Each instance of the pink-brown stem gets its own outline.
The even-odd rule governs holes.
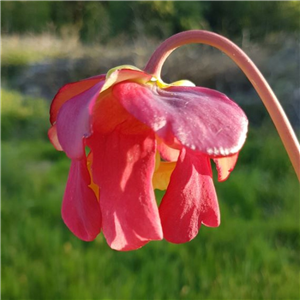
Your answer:
[[[159,79],[163,64],[169,55],[177,48],[183,45],[194,43],[200,43],[209,45],[219,49],[226,54],[240,67],[252,84],[262,100],[273,121],[291,161],[300,182],[300,147],[296,136],[291,126],[287,117],[274,93],[261,73],[248,56],[235,44],[226,38],[217,34],[211,32],[198,30],[191,30],[189,31],[181,32],[165,40],[155,51],[145,67],[145,72],[152,74]]]

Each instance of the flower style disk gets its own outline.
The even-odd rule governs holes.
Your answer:
[[[227,179],[235,164],[240,150],[245,140],[248,122],[244,113],[237,105],[223,94],[207,88],[197,87],[189,81],[181,81],[170,84],[166,84],[152,75],[131,66],[122,66],[111,70],[105,75],[100,75],[66,85],[59,90],[52,103],[50,113],[50,119],[52,126],[49,131],[49,138],[57,150],[63,150],[71,160],[70,171],[62,206],[62,217],[69,229],[79,238],[86,241],[92,241],[102,231],[110,247],[117,250],[133,250],[141,247],[151,240],[160,240],[164,238],[173,243],[183,243],[191,240],[196,236],[201,225],[215,227],[220,224],[220,216],[217,198],[212,178],[210,159],[214,160],[217,168],[219,182]],[[154,189],[167,190],[158,209]]]

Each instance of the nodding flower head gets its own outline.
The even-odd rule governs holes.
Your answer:
[[[165,239],[173,243],[182,243],[192,240],[197,234],[201,225],[215,227],[220,224],[220,212],[212,177],[211,158],[216,165],[219,181],[226,180],[236,163],[239,152],[245,141],[248,123],[246,116],[239,106],[223,94],[217,91],[197,86],[186,80],[165,84],[160,78],[131,66],[121,66],[111,70],[105,75],[100,75],[65,85],[59,90],[52,103],[50,111],[50,119],[52,126],[49,130],[49,138],[57,150],[63,150],[71,160],[70,171],[62,206],[62,216],[65,223],[76,236],[85,241],[91,241],[102,231],[111,248],[124,251],[140,248],[149,241]],[[158,208],[153,189],[167,190]]]

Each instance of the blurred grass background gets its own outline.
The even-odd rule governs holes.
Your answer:
[[[1,49],[2,77],[1,100],[2,179],[1,230],[2,235],[1,252],[1,299],[70,299],[74,300],[101,299],[299,299],[300,290],[299,281],[299,184],[280,140],[264,108],[250,84],[229,59],[207,46],[186,46],[174,53],[166,63],[163,76],[167,82],[187,78],[199,85],[218,89],[237,101],[251,120],[249,134],[235,170],[226,182],[218,183],[215,179],[222,217],[220,228],[201,228],[198,236],[190,244],[174,245],[163,241],[150,243],[140,250],[125,253],[113,251],[107,246],[102,234],[92,243],[82,242],[72,235],[61,220],[60,209],[70,163],[64,154],[55,150],[47,139],[49,105],[58,88],[65,83],[100,73],[120,64],[133,64],[142,68],[159,42],[173,33],[188,29],[204,29],[213,30],[232,39],[246,51],[263,72],[281,101],[295,129],[299,134],[299,34],[300,6],[296,1],[262,2],[149,2],[1,2]]]

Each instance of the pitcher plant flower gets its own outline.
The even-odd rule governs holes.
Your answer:
[[[114,249],[124,251],[138,249],[150,241],[165,239],[173,243],[183,243],[192,240],[197,234],[201,225],[215,227],[220,225],[220,215],[217,197],[212,178],[211,159],[216,165],[219,181],[225,181],[233,169],[246,138],[248,123],[247,117],[238,105],[220,92],[202,87],[197,87],[189,81],[183,80],[168,84],[164,83],[160,77],[162,63],[170,53],[188,37],[203,34],[216,39],[225,39],[213,33],[199,31],[188,31],[172,37],[161,45],[150,59],[144,70],[126,65],[113,68],[106,73],[63,86],[53,99],[50,110],[50,121],[52,125],[48,133],[49,138],[56,149],[64,151],[71,160],[71,166],[62,205],[62,218],[71,231],[79,238],[86,241],[92,241],[102,231],[109,246]],[[155,198],[154,189],[166,190],[159,207]]]

